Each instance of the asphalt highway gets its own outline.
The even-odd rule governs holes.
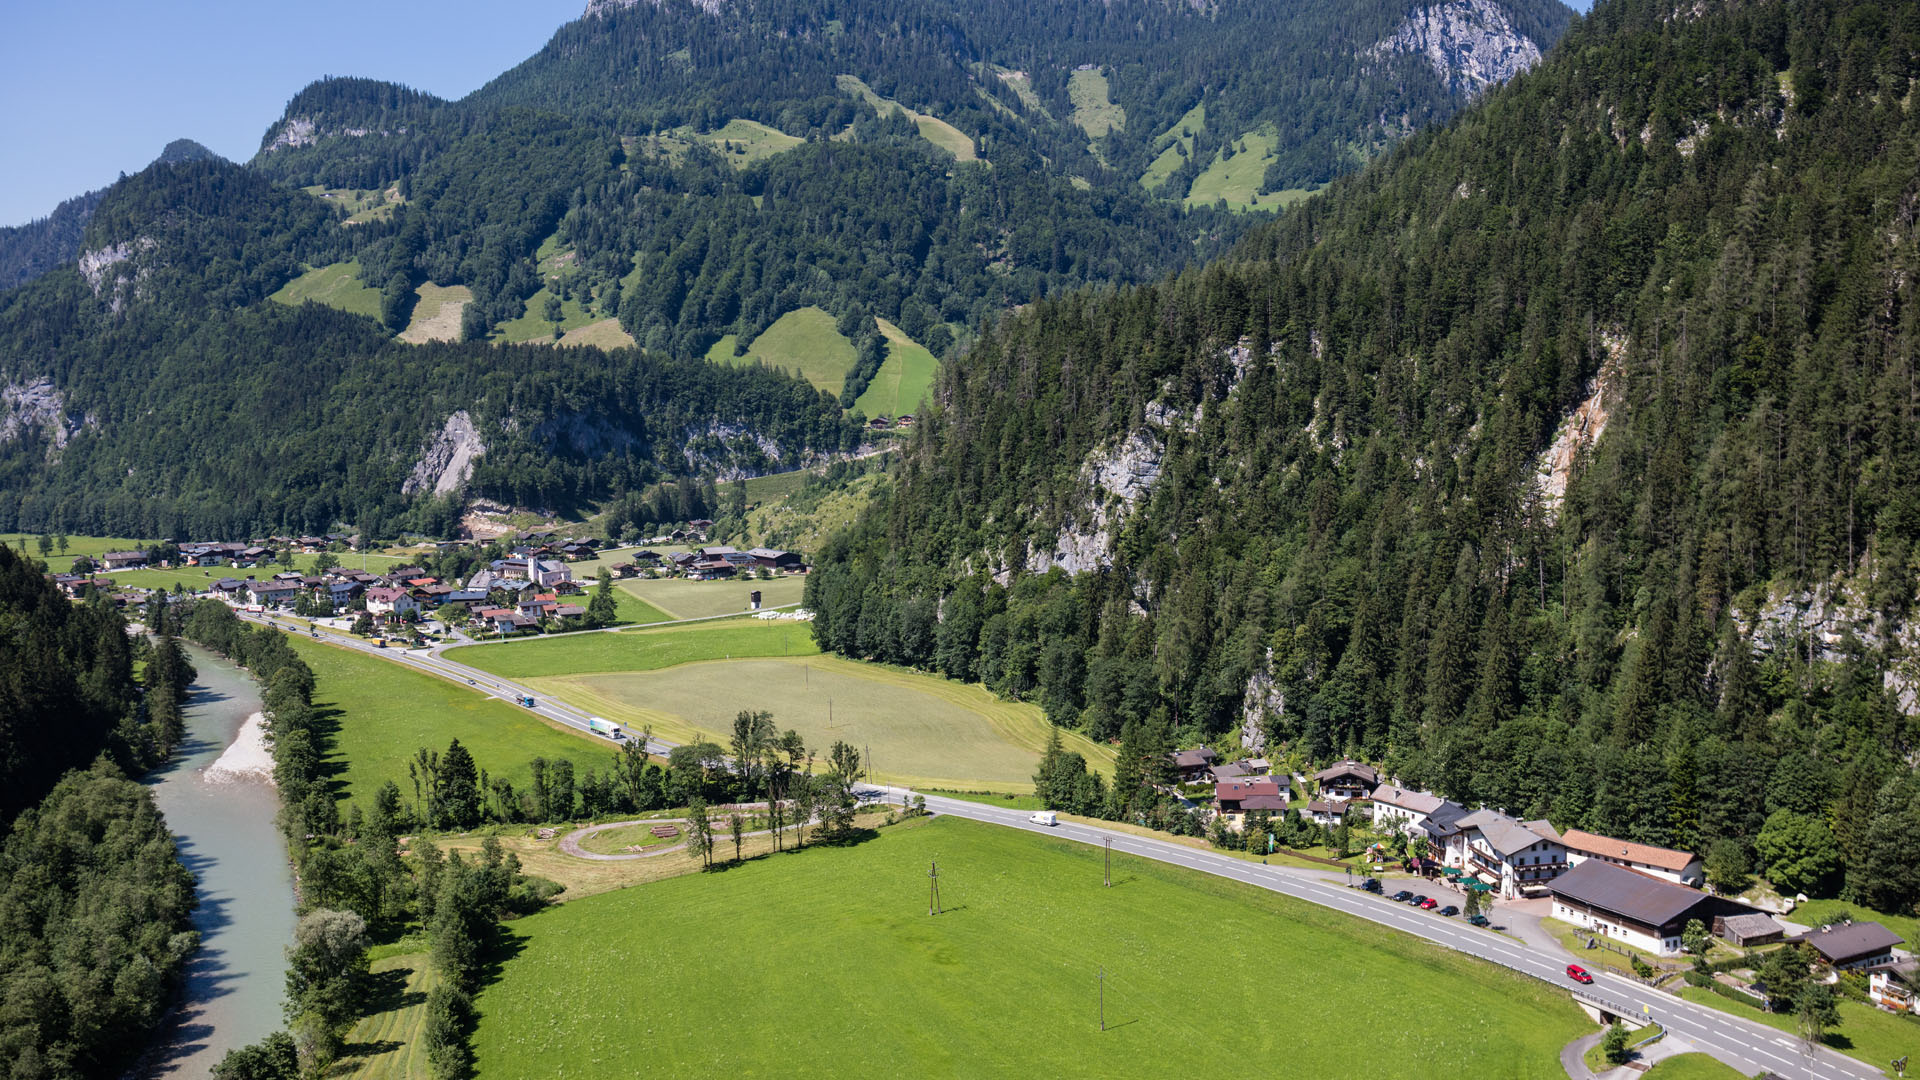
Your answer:
[[[1782,1032],[1644,986],[1603,970],[1592,971],[1595,983],[1584,987],[1566,978],[1566,956],[1551,955],[1510,937],[1366,893],[1325,872],[1262,865],[1178,844],[1075,821],[1049,827],[1031,823],[1026,812],[926,794],[927,807],[934,812],[1099,846],[1111,841],[1114,852],[1151,859],[1261,887],[1416,936],[1545,981],[1611,1010],[1645,1015],[1748,1077],[1766,1070],[1786,1080],[1865,1080],[1889,1074],[1823,1047],[1809,1053],[1804,1044]],[[522,697],[533,697],[537,704],[527,711],[590,735],[589,714],[541,696],[531,688],[445,658],[432,649],[377,648],[363,639],[318,628],[311,636],[431,673],[517,705]],[[240,617],[300,634],[302,629],[263,615],[241,611]],[[867,790],[897,797],[918,794],[905,788],[872,786]],[[647,749],[662,756],[675,745],[655,738]]]

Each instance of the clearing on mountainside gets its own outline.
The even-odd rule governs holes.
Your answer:
[[[930,392],[933,381],[939,369],[939,362],[929,350],[915,342],[896,326],[884,319],[875,319],[887,343],[887,356],[880,369],[854,404],[854,408],[869,416],[897,416],[918,411]]]
[[[731,355],[736,341],[733,335],[724,336],[707,354],[710,360],[740,365],[759,362],[797,374],[818,388],[837,396],[843,388],[846,376],[856,360],[855,346],[837,331],[835,318],[819,307],[809,306],[785,313],[755,339],[742,356]]]
[[[292,307],[310,301],[351,313],[377,319],[381,317],[381,292],[362,283],[359,277],[361,267],[357,259],[310,269],[270,295],[269,299]]]
[[[407,343],[420,344],[431,341],[458,341],[461,336],[462,313],[466,304],[472,301],[472,291],[465,285],[441,286],[429,282],[421,284],[415,291],[418,298],[408,327],[397,336]]]

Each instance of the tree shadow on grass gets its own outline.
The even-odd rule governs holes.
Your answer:
[[[365,1012],[371,1014],[395,1011],[424,1003],[427,995],[419,990],[409,991],[406,984],[413,969],[405,968],[394,968],[369,975],[364,985],[366,997]]]
[[[484,954],[476,988],[482,988],[492,985],[501,979],[507,965],[526,949],[526,936],[518,932],[509,924],[500,924],[496,933],[492,934]]]
[[[342,797],[347,786],[344,776],[348,770],[348,762],[337,746],[342,710],[330,704],[315,703],[312,709],[311,731],[320,757],[315,769],[316,777],[335,798]]]

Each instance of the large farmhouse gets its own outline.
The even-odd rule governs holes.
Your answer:
[[[1649,952],[1668,955],[1682,950],[1682,934],[1689,921],[1699,920],[1704,928],[1713,926],[1717,917],[1756,914],[1756,909],[1726,898],[1715,896],[1610,863],[1589,859],[1554,878],[1546,887],[1553,900],[1553,917]]]

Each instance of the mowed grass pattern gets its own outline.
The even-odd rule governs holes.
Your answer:
[[[656,733],[677,743],[703,738],[726,744],[735,715],[743,709],[770,711],[778,728],[798,730],[809,746],[823,750],[842,740],[869,754],[873,777],[905,785],[1027,792],[1052,728],[1034,705],[1001,701],[982,688],[911,671],[821,655],[808,658],[739,659],[686,664],[655,671],[542,677],[527,682],[544,693],[636,727],[650,723]],[[1062,732],[1067,748],[1081,753],[1095,769],[1110,773],[1113,751],[1072,732]]]
[[[854,407],[868,417],[893,416],[919,411],[929,394],[940,365],[931,352],[913,340],[895,325],[883,319],[875,319],[887,343],[887,356],[879,371],[855,402]]]
[[[1558,1075],[1557,1048],[1592,1028],[1562,991],[1402,935],[1252,887],[1124,856],[1115,857],[1113,888],[1102,888],[1100,850],[954,818],[893,828],[851,849],[814,848],[572,902],[508,924],[513,953],[500,980],[480,991],[475,1046],[481,1080],[540,1075],[573,1077],[686,1076],[839,1077],[874,1068],[888,1076],[1116,1077],[1238,1075],[1264,1061],[1279,1076],[1519,1080]],[[928,916],[928,864],[938,859],[944,915]],[[1104,968],[1106,1032],[1099,1031],[1096,973]]]
[[[449,659],[510,679],[590,673],[649,671],[684,663],[733,657],[806,656],[819,655],[808,624],[787,621],[725,620],[707,624],[626,632],[573,635],[449,649],[444,655]]]
[[[413,793],[407,765],[421,746],[443,753],[456,736],[491,776],[508,778],[519,789],[529,781],[528,762],[535,756],[571,759],[579,772],[590,766],[604,771],[611,749],[607,740],[554,728],[525,709],[467,687],[404,667],[399,663],[290,635],[290,643],[315,672],[315,707],[332,712],[332,740],[323,768],[339,797],[368,801],[387,779],[395,782],[410,801]]]
[[[343,1062],[325,1074],[338,1080],[424,1080],[433,1075],[425,1044],[426,997],[440,981],[426,953],[383,958],[371,964],[374,984],[385,1000],[376,1002],[376,1009],[355,1023],[347,1036]]]

